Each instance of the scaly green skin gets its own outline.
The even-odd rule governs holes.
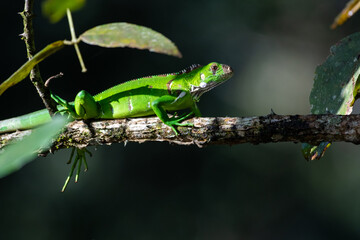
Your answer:
[[[177,73],[165,74],[140,78],[120,84],[93,96],[83,90],[78,93],[74,102],[69,103],[54,94],[53,98],[59,103],[58,110],[69,112],[74,119],[112,119],[134,117],[142,117],[156,114],[161,121],[171,127],[177,135],[176,126],[191,126],[191,124],[179,123],[192,114],[196,116],[202,116],[196,104],[199,100],[201,95],[229,79],[233,73],[232,68],[226,65],[213,62],[205,66],[195,65]],[[23,129],[32,128],[45,123],[51,120],[51,119],[46,109],[11,119],[0,121],[0,133]],[[169,118],[166,111],[179,111],[177,110],[190,109],[190,113],[186,116]]]

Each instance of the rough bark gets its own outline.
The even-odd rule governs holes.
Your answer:
[[[200,147],[212,144],[226,144],[231,145],[235,144],[248,143],[256,144],[274,142],[306,142],[315,144],[324,141],[337,142],[342,141],[356,144],[360,144],[360,115],[349,115],[345,116],[333,115],[295,115],[287,116],[271,114],[271,115],[256,117],[228,117],[194,118],[187,121],[194,123],[194,127],[178,127],[180,133],[177,137],[173,131],[156,117],[93,121],[86,122],[82,121],[75,121],[68,124],[66,131],[55,141],[51,151],[75,146],[80,148],[92,145],[100,145],[131,141],[140,143],[148,141],[163,141],[175,144],[184,145],[190,145],[195,144]],[[20,139],[31,132],[30,129],[25,131],[20,131],[0,135],[0,148],[6,145],[9,141]]]

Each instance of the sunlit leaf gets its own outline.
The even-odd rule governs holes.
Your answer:
[[[61,133],[61,129],[66,125],[67,121],[66,117],[56,116],[53,121],[47,124],[36,129],[28,136],[24,137],[21,141],[17,142],[5,147],[0,154],[0,178],[4,177],[21,168],[26,164],[33,160],[37,155],[37,151],[41,149],[47,149],[50,145],[53,139],[57,137]]]
[[[356,95],[359,89],[359,81],[357,81],[360,73],[360,33],[355,33],[343,39],[339,42],[331,47],[330,54],[324,63],[316,68],[314,83],[310,96],[311,113],[316,114],[330,114],[347,115],[352,112]],[[302,149],[311,149],[308,151],[305,150],[305,157],[310,160],[321,158],[325,150],[329,147],[329,143],[323,143],[317,147],[309,145],[304,145]]]
[[[331,26],[332,29],[335,29],[336,27],[341,25],[356,12],[359,10],[360,6],[360,0],[350,0],[346,5],[344,9],[341,12],[335,19],[332,25]]]
[[[63,18],[66,14],[66,10],[68,7],[71,11],[75,11],[80,9],[84,6],[86,1],[84,0],[44,0],[42,4],[42,11],[45,16],[53,23],[57,22]]]
[[[109,24],[101,25],[88,30],[82,34],[79,38],[84,42],[88,44],[111,48],[116,47],[126,47],[142,49],[147,49],[154,52],[161,53],[178,57],[181,57],[181,54],[175,45],[167,38],[161,34],[151,29],[133,24],[125,23],[111,23]]]
[[[34,68],[34,66],[43,60],[56,52],[61,49],[64,45],[64,41],[57,41],[53,43],[48,45],[34,56],[31,60],[28,61],[23,65],[14,73],[6,80],[0,85],[0,95],[10,87],[18,83],[27,77],[32,69]]]

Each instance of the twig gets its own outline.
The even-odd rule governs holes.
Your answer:
[[[182,145],[190,145],[195,144],[200,147],[212,144],[225,144],[229,145],[245,143],[251,143],[256,144],[274,142],[306,142],[316,144],[323,141],[338,142],[350,142],[356,144],[360,144],[360,115],[348,115],[344,116],[336,115],[281,115],[271,114],[266,116],[254,117],[231,118],[227,117],[205,118],[194,118],[187,121],[194,123],[194,127],[179,127],[180,136],[176,136],[169,127],[165,125],[156,117],[93,121],[86,123],[82,121],[74,121],[67,126],[67,130],[63,133],[55,143],[51,151],[74,146],[82,148],[91,145],[100,145],[131,141],[140,143],[148,141],[164,141],[175,144]],[[0,148],[6,145],[10,140],[19,139],[24,135],[28,134],[29,130],[25,131],[19,131],[12,133],[0,135]]]
[[[30,59],[35,55],[36,49],[35,51],[34,35],[32,23],[33,13],[32,11],[33,7],[33,0],[25,0],[24,11],[19,14],[23,17],[24,31],[21,35],[26,45],[28,59]],[[51,98],[49,89],[46,88],[40,74],[40,70],[37,64],[32,70],[30,74],[30,79],[35,87],[45,106],[48,110],[51,116],[57,111],[55,102]]]
[[[62,77],[64,74],[61,72],[57,74],[48,78],[45,82],[45,87],[48,88],[51,80]]]

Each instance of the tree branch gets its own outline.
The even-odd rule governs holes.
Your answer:
[[[19,14],[23,17],[24,32],[20,35],[24,41],[26,45],[27,55],[28,59],[30,59],[36,54],[34,39],[34,35],[32,22],[33,14],[32,10],[33,8],[33,0],[25,0],[24,11]],[[30,79],[35,87],[45,106],[48,110],[51,116],[57,111],[56,105],[54,101],[50,98],[50,92],[48,88],[46,88],[40,74],[39,66],[37,64],[30,73]]]
[[[287,116],[271,114],[266,116],[234,118],[226,117],[204,118],[194,118],[187,121],[194,123],[194,127],[179,127],[180,136],[176,136],[170,128],[162,123],[157,117],[108,120],[83,122],[84,121],[75,121],[68,124],[67,129],[57,140],[50,151],[71,147],[85,147],[91,145],[100,145],[131,141],[140,143],[148,141],[163,141],[175,144],[184,145],[190,145],[195,144],[200,147],[212,144],[226,144],[230,145],[244,143],[251,143],[256,144],[274,142],[305,142],[316,144],[323,141],[336,142],[342,141],[356,144],[360,144],[360,115],[297,115]],[[0,148],[6,145],[9,141],[20,139],[31,132],[30,130],[0,135]]]

